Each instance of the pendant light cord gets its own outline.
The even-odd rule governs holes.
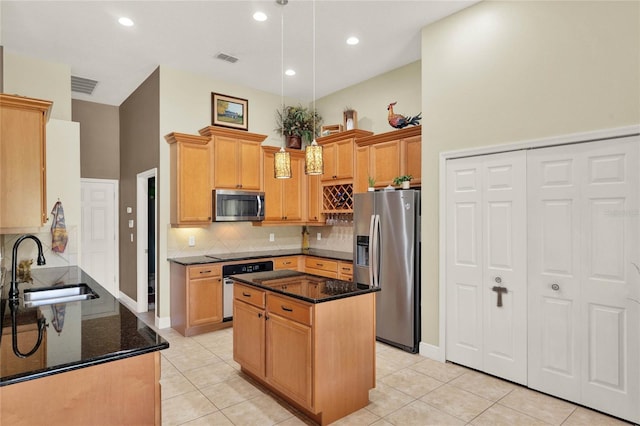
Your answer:
[[[316,4],[315,0],[312,0],[312,17],[313,21],[312,26],[312,34],[313,38],[312,43],[312,52],[313,50],[312,65],[313,69],[312,71],[312,75],[313,83],[312,81],[313,95],[313,136],[312,141],[316,141],[316,118],[317,114],[316,109]]]

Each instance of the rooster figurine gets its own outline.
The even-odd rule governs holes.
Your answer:
[[[395,128],[400,129],[410,125],[420,125],[419,121],[421,120],[421,113],[413,117],[409,116],[405,116],[400,114],[395,114],[393,110],[393,106],[398,102],[394,102],[389,104],[387,108],[389,112],[388,115],[388,121],[391,126]]]

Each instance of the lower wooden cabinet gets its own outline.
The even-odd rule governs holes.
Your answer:
[[[337,278],[341,280],[348,281],[353,281],[353,264],[352,262],[340,261],[338,264],[338,274]]]
[[[160,351],[154,352],[90,366],[5,386],[0,393],[0,424],[16,426],[53,425],[162,425],[160,380],[161,362]]]
[[[171,326],[185,336],[189,336],[204,332],[216,330],[223,320],[223,310],[222,280],[221,265],[210,264],[187,266],[171,263]]]
[[[292,270],[299,270],[299,256],[287,256],[285,257],[278,257],[273,259],[274,265],[274,269],[277,270],[287,269]]]
[[[306,273],[323,276],[330,278],[338,278],[338,262],[336,261],[318,257],[310,256],[305,256],[305,266],[304,270]]]
[[[251,376],[297,407],[321,425],[328,424],[369,404],[368,391],[375,387],[375,293],[368,294],[314,304],[235,282],[234,287],[234,313],[233,358],[241,365],[242,371]]]

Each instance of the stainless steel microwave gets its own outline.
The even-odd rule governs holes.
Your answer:
[[[264,220],[264,192],[243,191],[229,190],[213,190],[213,221],[260,221]]]

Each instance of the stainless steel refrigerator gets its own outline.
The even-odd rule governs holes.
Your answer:
[[[397,191],[380,191],[355,194],[354,205],[354,281],[358,283],[379,286],[382,290],[376,293],[376,334],[378,340],[395,346],[412,353],[418,352],[420,337],[420,190],[399,190]]]

